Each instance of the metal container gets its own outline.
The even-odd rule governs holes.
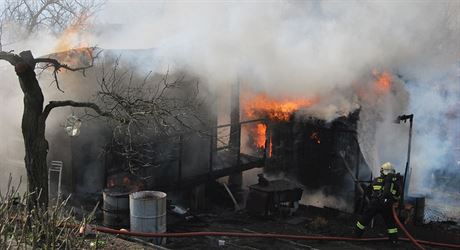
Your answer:
[[[130,219],[130,230],[134,232],[158,233],[162,233],[166,232],[166,203],[167,205],[166,197],[167,197],[166,193],[157,191],[141,191],[139,192],[131,193],[129,197]],[[165,238],[157,238],[153,240],[156,244],[161,244],[165,243]]]
[[[129,192],[126,190],[121,190],[114,188],[109,189],[105,189],[103,192],[103,224],[108,227],[117,229],[124,228],[128,228],[130,223],[129,220]]]

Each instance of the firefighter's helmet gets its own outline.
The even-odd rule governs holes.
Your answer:
[[[381,169],[380,170],[381,174],[386,175],[390,174],[388,173],[393,173],[394,175],[395,171],[394,166],[389,162],[387,162],[381,165]]]

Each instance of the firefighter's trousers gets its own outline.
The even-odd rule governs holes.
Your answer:
[[[355,231],[356,229],[356,235],[360,237],[363,233],[365,228],[370,222],[375,215],[380,214],[383,218],[387,228],[387,232],[390,240],[397,240],[397,235],[398,231],[394,220],[392,214],[392,203],[390,202],[385,203],[381,201],[376,199],[371,201],[361,217],[357,220]]]

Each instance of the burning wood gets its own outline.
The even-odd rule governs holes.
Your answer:
[[[311,99],[288,99],[280,100],[268,97],[266,94],[255,95],[253,98],[248,98],[243,107],[246,115],[250,118],[255,118],[266,117],[270,120],[279,121],[285,121],[289,120],[294,112],[302,108],[307,108],[319,102],[319,100],[315,98]]]
[[[296,110],[309,107],[317,103],[318,99],[315,98],[311,99],[288,99],[282,100],[271,98],[265,94],[261,94],[245,98],[243,105],[244,114],[249,118],[257,118],[264,117],[272,121],[289,121]],[[259,123],[250,129],[249,133],[251,136],[253,141],[253,145],[257,151],[264,150],[266,146],[267,138],[267,124]],[[269,148],[267,154],[271,158],[272,152],[272,144],[270,137],[269,141]]]
[[[320,108],[322,103],[327,103],[328,99],[326,96],[322,97],[306,98],[289,98],[279,99],[271,97],[265,93],[257,94],[250,93],[243,96],[242,106],[245,116],[251,119],[264,118],[274,122],[286,122],[292,120],[295,113],[300,110],[304,110]],[[367,84],[358,84],[353,95],[358,97],[361,102],[370,103],[375,103],[378,97],[385,95],[390,91],[392,87],[393,75],[387,71],[382,72],[374,69],[371,73],[372,80]],[[250,144],[254,147],[256,151],[265,150],[267,139],[269,139],[270,148],[268,153],[271,157],[272,145],[271,138],[266,138],[267,136],[267,124],[261,123],[249,129],[250,140]],[[321,140],[318,132],[313,132],[309,135],[309,139],[313,141],[317,144],[321,144]]]
[[[66,51],[77,48],[84,48],[90,46],[89,40],[89,33],[85,31],[87,30],[90,24],[89,19],[91,14],[87,12],[84,12],[74,20],[72,24],[67,27],[62,33],[62,34],[58,39],[55,49],[55,51]]]

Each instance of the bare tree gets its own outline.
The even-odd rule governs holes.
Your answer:
[[[31,201],[37,201],[46,205],[48,198],[48,192],[46,159],[48,148],[48,143],[45,138],[45,122],[52,108],[65,106],[88,107],[106,116],[111,115],[103,113],[94,103],[84,103],[68,101],[60,102],[51,102],[44,107],[44,97],[35,73],[36,65],[43,65],[43,70],[52,66],[58,90],[57,73],[61,70],[79,71],[91,67],[95,57],[91,53],[91,64],[80,68],[73,68],[61,63],[57,59],[47,58],[35,58],[30,51],[24,51],[18,54],[8,51],[3,51],[5,43],[1,43],[5,31],[9,30],[19,39],[24,39],[31,35],[40,31],[45,30],[58,34],[73,26],[80,25],[87,21],[105,2],[96,0],[4,0],[0,6],[0,60],[5,60],[15,67],[21,89],[24,94],[24,109],[22,121],[22,130],[25,147],[25,163],[27,174],[29,191],[33,192],[39,189],[41,193],[38,201],[37,196],[31,197]]]
[[[50,32],[55,35],[59,35],[70,30],[80,30],[87,27],[91,19],[102,7],[105,3],[105,0],[5,0],[0,5],[0,52],[7,46],[28,38],[32,35],[42,31]]]
[[[118,59],[109,71],[103,70],[99,83],[100,89],[97,94],[96,102],[79,102],[71,100],[59,101],[51,101],[44,106],[44,96],[35,71],[51,69],[57,88],[62,91],[59,85],[58,74],[61,70],[85,72],[86,69],[93,67],[94,62],[100,52],[94,48],[81,48],[71,52],[65,52],[66,56],[83,56],[89,60],[87,65],[76,67],[69,66],[56,54],[45,57],[35,58],[30,51],[24,51],[18,54],[11,51],[0,51],[0,59],[8,62],[13,66],[18,77],[20,87],[24,95],[24,108],[21,127],[25,146],[25,164],[27,175],[29,191],[35,194],[30,196],[30,202],[38,202],[46,205],[48,201],[47,163],[48,143],[45,137],[46,119],[54,108],[70,106],[90,109],[93,113],[87,113],[93,116],[110,118],[115,129],[114,135],[125,148],[126,155],[131,156],[134,151],[134,144],[155,134],[167,134],[182,128],[191,128],[194,122],[199,121],[196,110],[202,104],[197,100],[198,90],[197,84],[186,81],[181,77],[171,80],[169,72],[163,75],[158,82],[152,85],[152,79],[149,74],[138,82],[129,71],[120,72]],[[27,31],[32,33],[38,31],[42,27],[58,32],[90,15],[101,2],[93,0],[7,0],[5,5],[0,24],[7,22],[14,22],[25,27]]]
[[[25,164],[27,173],[28,187],[29,191],[33,193],[39,190],[41,193],[39,198],[38,193],[31,197],[32,201],[36,200],[43,204],[47,204],[48,197],[47,168],[46,158],[48,150],[48,143],[45,138],[46,119],[53,108],[66,106],[85,107],[91,108],[97,112],[104,116],[111,116],[110,114],[102,112],[96,104],[92,103],[65,101],[52,101],[44,107],[44,97],[35,73],[35,65],[44,63],[52,67],[56,70],[63,69],[73,71],[77,70],[50,58],[34,58],[30,51],[24,51],[18,54],[0,51],[0,60],[5,60],[14,66],[24,98],[24,110],[22,120],[22,131],[25,147]],[[91,67],[92,65],[87,66],[87,68]]]
[[[71,67],[51,57],[41,58],[34,58],[30,51],[24,51],[18,54],[0,51],[0,60],[5,60],[14,66],[24,98],[24,109],[22,121],[22,130],[25,147],[25,163],[28,181],[28,188],[30,192],[42,191],[40,197],[31,196],[31,200],[47,204],[48,196],[47,163],[48,143],[45,137],[46,119],[54,108],[70,106],[74,107],[87,108],[94,112],[88,115],[108,118],[114,123],[114,135],[125,148],[124,153],[129,157],[131,166],[139,165],[138,158],[132,157],[136,143],[144,141],[158,134],[166,135],[177,130],[190,129],[196,124],[201,124],[201,120],[197,111],[202,104],[198,97],[198,82],[185,81],[183,76],[176,77],[175,80],[170,80],[169,71],[161,77],[159,82],[153,83],[149,75],[138,82],[134,81],[133,73],[128,71],[118,72],[118,59],[109,72],[102,70],[102,76],[99,82],[100,89],[97,93],[96,102],[79,102],[71,100],[59,101],[50,101],[45,107],[43,94],[34,69],[53,69],[56,85],[59,86],[57,74],[60,70],[83,71],[92,67],[99,53],[92,48],[90,53],[85,50],[85,55],[91,55],[89,64],[81,67]]]
[[[60,34],[65,30],[72,26],[79,26],[88,23],[88,19],[94,15],[103,5],[105,1],[97,0],[4,0],[3,9],[1,16],[2,24],[13,23],[17,26],[23,28],[23,32],[22,34],[27,36],[44,28],[56,34]]]
[[[152,167],[154,154],[150,151],[155,143],[155,139],[166,138],[173,134],[189,131],[206,133],[209,123],[205,122],[203,110],[204,100],[199,95],[199,83],[197,79],[192,77],[186,78],[184,73],[170,74],[169,70],[163,74],[156,74],[148,73],[145,77],[141,78],[129,70],[121,70],[118,59],[112,63],[109,71],[102,67],[101,76],[98,82],[100,88],[96,96],[96,101],[98,105],[111,113],[114,118],[115,123],[113,127],[113,142],[121,148],[117,153],[123,156],[127,164],[127,170],[134,174],[139,169],[143,167]]]

